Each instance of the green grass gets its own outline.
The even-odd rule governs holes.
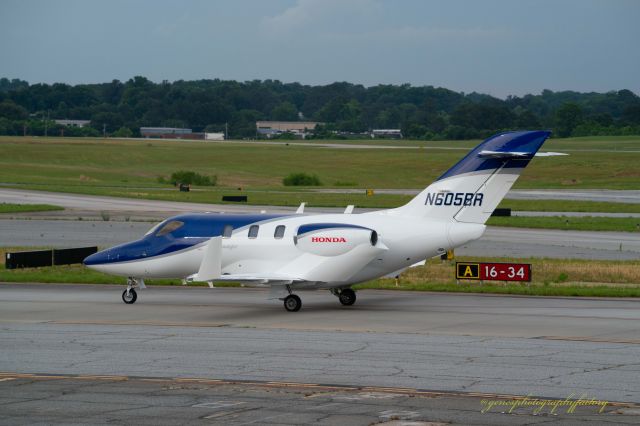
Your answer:
[[[31,212],[54,211],[64,210],[64,208],[57,206],[45,204],[22,204],[0,203],[0,213],[14,213]]]
[[[388,194],[365,195],[365,188],[407,188],[422,189],[463,156],[466,149],[475,145],[478,141],[374,141],[381,144],[400,142],[410,144],[423,144],[435,149],[362,150],[315,147],[313,141],[301,146],[249,144],[243,142],[211,143],[196,141],[125,140],[0,137],[0,182],[28,189],[161,200],[220,204],[223,195],[247,195],[249,204],[260,205],[297,206],[302,202],[318,207],[342,207],[351,204],[364,208],[392,208],[408,202],[413,196]],[[609,149],[613,146],[628,149],[639,149],[638,153],[575,151],[570,156],[535,159],[517,183],[515,188],[586,188],[637,189],[640,173],[637,163],[640,158],[640,137],[609,137],[550,140],[546,149]],[[640,212],[640,204],[599,203],[593,202],[541,200],[504,200],[499,207],[509,207],[515,210],[601,212]],[[505,226],[516,226],[600,230],[634,230],[635,219],[569,220],[569,226],[563,219],[553,218],[536,219],[514,218],[491,222]],[[218,187],[196,187],[190,193],[182,193],[170,185],[157,183],[159,175],[166,178],[178,168],[187,168],[206,175],[218,175]],[[282,186],[282,177],[301,171],[317,175],[329,187],[358,189],[359,193],[349,194],[313,192],[313,188],[295,188]],[[465,150],[441,149],[437,146],[460,148]],[[371,141],[350,141],[356,144]]]
[[[532,267],[532,283],[506,283],[491,281],[482,282],[461,280],[458,284],[455,279],[455,262],[442,262],[436,259],[430,259],[424,267],[412,268],[402,274],[397,285],[393,279],[380,279],[358,285],[356,288],[421,291],[509,294],[547,296],[619,297],[640,297],[640,261],[613,261],[553,259],[529,258],[531,259],[459,257],[457,261],[530,263]]]
[[[66,191],[75,188],[91,194],[109,188],[117,188],[134,196],[140,188],[167,189],[171,187],[157,183],[158,175],[167,177],[178,168],[188,168],[202,174],[218,176],[218,185],[230,189],[282,189],[282,178],[288,174],[302,171],[316,175],[329,187],[335,182],[352,182],[359,188],[423,188],[465,155],[465,150],[436,149],[411,149],[383,150],[371,149],[338,149],[314,147],[312,143],[302,146],[249,144],[240,142],[221,143],[131,140],[78,139],[66,138],[1,137],[0,142],[0,183],[34,185],[42,189]],[[636,189],[640,173],[637,164],[640,154],[640,140],[620,137],[620,145],[638,147],[638,153],[576,151],[565,157],[536,158],[517,183],[515,188],[589,188]],[[612,138],[572,142],[578,148],[585,146],[606,146]],[[473,141],[458,142],[441,141],[438,145],[466,148],[477,143]],[[555,150],[553,139],[545,149]],[[559,139],[558,144],[565,146],[571,142]]]
[[[634,151],[640,151],[640,136],[592,136],[586,137],[565,138],[561,139],[553,137],[546,142],[542,151],[589,151],[612,150],[625,151],[629,150]],[[353,145],[402,146],[413,147],[422,147],[427,149],[442,148],[471,149],[481,142],[481,140],[449,141],[432,141],[410,140],[360,139],[362,140],[313,140],[305,142],[301,141],[294,141],[297,143],[306,143],[311,144],[315,143],[330,144]]]
[[[550,217],[491,217],[486,225],[496,226],[530,228],[557,229],[585,231],[606,231],[629,232],[640,232],[640,218],[620,218],[598,217],[577,217],[554,216]]]

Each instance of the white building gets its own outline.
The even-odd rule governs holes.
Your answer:
[[[291,133],[304,139],[307,134],[311,133],[315,130],[316,126],[323,123],[307,121],[257,121],[256,124],[257,133],[268,138],[276,137],[280,134],[285,133]]]
[[[220,132],[221,133],[205,133],[204,135],[204,139],[207,140],[215,140],[219,141],[221,140],[225,140],[225,134]]]
[[[59,119],[54,119],[55,123],[58,124],[65,126],[72,127],[79,127],[81,128],[89,125],[90,124],[90,120],[81,120]]]
[[[371,138],[385,138],[402,139],[403,135],[402,137],[401,129],[373,129],[371,133]]]
[[[182,128],[156,127],[141,127],[140,130],[142,137],[149,138],[151,137],[156,138],[173,138],[177,139],[186,138],[192,138],[192,129]]]

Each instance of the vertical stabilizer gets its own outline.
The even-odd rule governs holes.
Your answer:
[[[521,131],[501,133],[484,141],[407,204],[397,209],[391,210],[389,214],[423,217],[469,223],[484,224],[550,134],[550,131]]]

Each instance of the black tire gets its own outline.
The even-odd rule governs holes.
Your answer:
[[[356,295],[355,291],[349,288],[345,289],[343,289],[340,293],[338,297],[341,304],[345,306],[349,306],[353,305],[356,301]]]
[[[301,299],[296,295],[295,294],[291,294],[284,299],[284,306],[287,311],[291,312],[295,312],[299,311],[302,305]]]
[[[127,295],[127,290],[125,290],[122,294],[122,299],[124,303],[128,304],[132,304],[136,302],[137,298],[137,294],[135,290],[134,289],[130,289],[129,291],[129,295]]]

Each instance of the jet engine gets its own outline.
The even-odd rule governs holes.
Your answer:
[[[345,224],[309,224],[300,227],[295,240],[298,249],[304,252],[322,256],[337,256],[348,252],[361,245],[375,246],[378,242],[378,236],[376,231],[363,227]]]

